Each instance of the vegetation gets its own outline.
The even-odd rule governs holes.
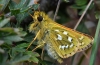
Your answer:
[[[34,11],[39,9],[41,11],[45,11],[52,19],[53,17],[55,12],[58,5],[58,0],[39,0],[38,4],[36,4],[35,5],[34,0],[0,0],[0,65],[67,65],[99,65],[100,57],[100,48],[98,48],[100,41],[98,40],[100,36],[99,37],[100,25],[100,6],[99,8],[100,1],[98,0],[92,2],[89,7],[86,13],[85,12],[85,16],[81,19],[81,23],[78,25],[76,30],[77,30],[84,33],[88,34],[94,37],[94,43],[91,50],[91,48],[87,49],[89,50],[83,51],[86,53],[84,54],[81,52],[76,54],[72,57],[65,59],[63,64],[60,64],[55,61],[51,61],[51,59],[44,50],[44,60],[41,60],[40,56],[42,52],[42,51],[40,48],[33,52],[30,50],[36,47],[34,46],[38,45],[34,43],[29,50],[26,51],[26,49],[31,41],[32,41],[35,36],[34,34],[30,33],[28,29],[30,24],[34,21],[30,15],[31,14],[32,16],[34,12],[32,11],[34,8]],[[91,0],[61,0],[60,5],[60,7],[57,13],[56,20],[59,23],[68,27],[73,28],[75,27],[75,25],[85,10],[88,4]],[[95,32],[96,30],[96,34]],[[91,51],[92,49],[92,53]]]

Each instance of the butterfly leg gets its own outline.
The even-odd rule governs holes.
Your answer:
[[[44,45],[45,44],[44,40],[43,43],[38,45],[39,46],[37,46],[31,51],[34,51],[38,48]]]
[[[40,33],[40,29],[39,31],[35,37],[29,45],[26,50],[28,50],[28,49],[36,39]]]
[[[38,48],[44,45],[45,43],[46,42],[42,41],[43,43],[40,44],[42,45],[39,45],[35,48],[31,51],[34,51]],[[43,55],[44,47],[42,49],[41,58],[43,61]]]
[[[41,58],[43,61],[43,59],[44,47],[42,49]]]

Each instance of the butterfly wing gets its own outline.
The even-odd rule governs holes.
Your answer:
[[[68,36],[66,35],[65,37],[64,34],[61,34],[62,33],[56,32],[56,33],[53,31],[50,32],[50,37],[49,38],[50,38],[51,43],[52,43],[53,47],[55,49],[56,52],[61,58],[65,58],[73,55],[73,54],[75,54],[75,53],[78,49],[77,47],[79,47],[79,43],[78,40],[73,36],[70,35]],[[68,40],[68,38],[70,39]],[[72,40],[71,40],[72,37]],[[54,34],[55,33],[55,34]],[[74,42],[74,43],[73,43]]]
[[[92,43],[93,39],[92,37],[88,35],[84,35],[83,33],[78,32],[74,30],[63,26],[54,22],[53,23],[53,19],[52,21],[48,16],[43,13],[45,12],[38,12],[38,11],[34,13],[34,16],[31,16],[37,21],[39,21],[40,25],[41,32],[44,33],[43,38],[44,36],[43,40],[48,44],[48,40],[49,42],[54,47],[52,47],[61,58],[65,58],[71,56],[77,52],[81,51],[87,48],[92,44],[89,43]],[[38,17],[41,16],[43,17],[42,20],[39,20]],[[37,30],[37,28],[34,29]],[[32,29],[33,31],[33,28]],[[48,33],[50,34],[47,34]],[[42,36],[41,37],[42,39]]]
[[[80,43],[80,44],[79,48],[77,52],[79,52],[87,49],[92,46],[93,40],[94,40],[93,37],[90,36],[86,34],[81,33],[77,31],[76,30],[75,35],[79,41]]]
[[[88,46],[89,48],[93,40],[93,38],[88,35],[85,35],[72,29],[68,28],[65,27],[61,25],[54,22],[49,24],[52,26],[52,27],[49,32],[50,32],[49,35],[49,40],[50,40],[53,47],[56,52],[61,58],[65,58],[71,56],[77,52],[78,51],[80,51],[88,48]]]

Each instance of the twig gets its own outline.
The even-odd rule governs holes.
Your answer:
[[[91,4],[93,0],[90,0],[90,1],[84,11],[82,15],[78,21],[74,28],[74,31],[76,29],[83,18]],[[85,55],[85,56],[88,60],[88,57],[85,52],[81,52]],[[74,65],[76,63],[74,62],[71,64]],[[74,59],[75,61],[75,58]]]
[[[61,0],[59,0],[57,6],[55,14],[53,19],[55,22],[55,19],[57,15],[59,9],[60,3]]]
[[[93,0],[90,0],[90,1],[84,11],[82,15],[78,21],[74,28],[74,31],[76,29],[83,18],[91,4]]]

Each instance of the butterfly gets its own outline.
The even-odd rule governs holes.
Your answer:
[[[31,32],[35,34],[36,35],[34,39],[30,44],[27,49],[30,47],[33,42],[33,41],[37,40],[37,44],[38,44],[35,49],[31,50],[33,51],[38,48],[40,47],[44,47],[50,57],[56,60],[60,63],[64,62],[62,60],[63,58],[67,58],[73,55],[78,52],[88,49],[92,44],[93,40],[93,37],[89,35],[82,33],[66,27],[55,22],[51,19],[50,19],[48,15],[47,15],[43,12],[39,11],[35,11],[34,14],[35,15],[31,15],[34,20],[34,22],[30,25],[29,30]]]

